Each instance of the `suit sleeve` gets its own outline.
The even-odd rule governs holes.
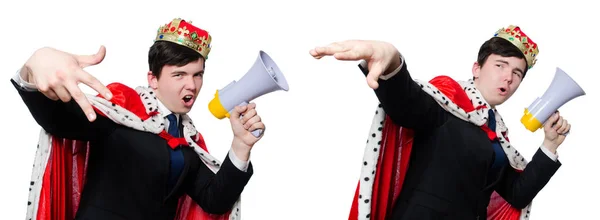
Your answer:
[[[407,64],[401,55],[401,63],[400,68],[390,74],[381,76],[378,81],[379,87],[374,90],[377,97],[387,115],[389,115],[393,122],[403,127],[419,130],[430,129],[437,126],[442,120],[442,109],[434,99],[430,95],[423,91],[421,87],[413,80],[407,68]],[[364,61],[358,65],[365,76],[369,73]]]
[[[116,126],[110,119],[98,116],[94,122],[89,122],[83,111],[74,100],[68,102],[54,101],[48,98],[36,89],[24,86],[23,83],[18,83],[14,78],[10,81],[16,89],[36,122],[47,132],[58,137],[75,140],[92,141],[98,140],[106,136],[112,132]]]
[[[509,203],[514,207],[520,209],[524,208],[527,206],[549,181],[561,165],[560,161],[554,161],[549,157],[540,149],[538,149],[531,161],[521,173],[509,166],[505,171],[503,178],[497,185],[495,190]]]
[[[192,181],[191,187],[187,191],[187,193],[204,211],[215,214],[223,214],[230,210],[238,199],[243,191],[253,173],[252,163],[249,162],[246,170],[244,171],[237,168],[231,161],[229,156],[226,157],[218,172],[215,175],[201,160],[199,169],[195,177]]]

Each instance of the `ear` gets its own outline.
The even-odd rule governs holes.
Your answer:
[[[148,71],[147,80],[148,78],[148,85],[153,89],[157,89],[158,87],[158,81],[157,77],[152,74],[152,71]]]
[[[472,73],[474,78],[478,78],[480,76],[480,72],[481,68],[479,64],[477,63],[479,62],[474,62],[472,69]]]

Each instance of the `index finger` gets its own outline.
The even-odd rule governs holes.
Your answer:
[[[558,112],[555,112],[555,113],[551,115],[552,116],[548,118],[544,125],[544,127],[548,128],[552,128],[557,121],[558,121],[559,117],[559,116]]]
[[[102,96],[106,99],[109,100],[112,98],[112,94],[110,90],[105,86],[96,78],[82,69],[78,69],[77,72],[78,77],[79,81],[87,85],[96,91]]]
[[[346,49],[342,44],[335,42],[325,46],[316,47],[310,51],[311,55],[317,57],[328,55],[334,55],[334,54],[347,51],[347,47]]]
[[[243,112],[245,112],[247,108],[247,104],[246,106],[235,106],[234,109],[231,110],[230,115],[230,119],[234,119],[236,120],[240,118]]]
[[[77,85],[77,84],[73,83],[69,83],[65,85],[66,88],[73,98],[78,104],[83,111],[90,122],[92,122],[96,119],[96,115],[94,110],[87,98]]]

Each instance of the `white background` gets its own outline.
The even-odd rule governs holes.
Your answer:
[[[519,25],[540,47],[539,62],[530,72],[513,98],[499,108],[510,130],[510,140],[529,160],[543,140],[543,131],[530,133],[519,122],[525,107],[544,92],[551,81],[557,66],[562,68],[584,88],[587,94],[568,103],[560,110],[572,125],[572,132],[558,151],[562,166],[533,202],[531,220],[593,218],[597,212],[599,151],[593,126],[598,122],[595,105],[598,98],[598,47],[597,8],[583,1],[544,2],[545,6],[529,1],[461,1],[310,1],[181,1],[121,1],[109,3],[105,1],[15,1],[3,4],[0,10],[2,26],[0,37],[0,71],[5,81],[0,86],[4,107],[0,108],[4,123],[1,132],[3,142],[0,157],[0,219],[23,219],[25,215],[29,181],[39,129],[9,80],[36,49],[47,46],[78,54],[93,54],[102,44],[108,48],[103,64],[86,69],[106,84],[118,81],[133,87],[146,85],[147,53],[158,27],[177,17],[181,17],[210,32],[213,37],[213,49],[207,63],[204,86],[191,116],[206,139],[210,151],[219,158],[224,158],[229,148],[232,137],[228,121],[215,119],[208,111],[207,106],[215,91],[233,80],[241,78],[255,61],[259,50],[263,50],[273,57],[289,82],[290,92],[279,91],[256,99],[257,108],[267,127],[265,137],[256,144],[251,157],[256,172],[242,195],[242,219],[347,219],[361,166],[363,150],[377,100],[354,62],[337,61],[331,57],[315,61],[307,52],[313,47],[347,39],[374,39],[392,42],[406,58],[413,77],[427,80],[439,74],[446,74],[461,80],[471,78],[471,68],[480,45],[498,29],[513,24]]]

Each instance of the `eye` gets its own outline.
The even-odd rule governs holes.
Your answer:
[[[496,64],[497,67],[502,67],[501,64]]]
[[[521,74],[518,72],[514,72],[512,73],[516,75],[520,78],[521,78]]]
[[[197,73],[192,76],[197,77],[199,76],[201,77],[204,75],[200,73]]]

